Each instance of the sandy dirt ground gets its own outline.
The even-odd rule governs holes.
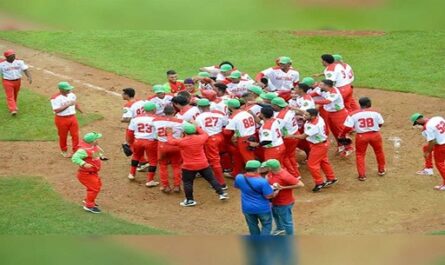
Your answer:
[[[308,186],[295,192],[296,202],[294,213],[295,226],[298,234],[309,235],[364,235],[387,234],[420,234],[445,228],[445,193],[434,191],[433,186],[439,184],[441,179],[438,175],[428,177],[415,175],[416,171],[422,168],[423,162],[421,147],[424,142],[418,130],[411,128],[408,118],[412,112],[420,111],[427,115],[443,115],[445,111],[445,100],[417,95],[358,88],[354,90],[356,97],[367,95],[372,98],[376,109],[380,110],[386,122],[382,131],[387,159],[387,176],[377,177],[374,155],[368,151],[367,163],[368,169],[368,181],[360,182],[356,179],[355,158],[341,159],[331,152],[330,157],[339,180],[338,185],[316,194],[309,192],[313,185],[306,167],[302,166],[303,180]],[[149,189],[144,186],[144,173],[138,173],[136,182],[127,181],[129,159],[122,154],[120,145],[124,139],[125,125],[119,122],[123,100],[115,95],[95,90],[85,84],[92,84],[117,93],[124,87],[134,87],[141,98],[149,93],[148,85],[49,54],[4,41],[0,41],[0,50],[11,47],[17,50],[19,56],[33,67],[34,83],[30,86],[31,90],[49,97],[57,92],[56,85],[62,78],[51,75],[48,71],[62,75],[76,86],[75,92],[80,103],[86,112],[97,112],[105,118],[80,129],[82,133],[94,130],[104,134],[101,144],[111,160],[106,162],[101,173],[104,185],[98,200],[104,211],[137,223],[148,225],[181,234],[199,234],[206,235],[239,234],[247,231],[240,209],[239,192],[233,188],[229,190],[231,198],[226,202],[219,201],[214,193],[202,179],[196,180],[195,195],[199,204],[193,208],[181,208],[178,203],[184,198],[182,194],[164,195],[157,188]],[[41,176],[51,184],[58,193],[68,200],[80,205],[84,195],[84,189],[75,178],[76,168],[69,160],[61,157],[56,142],[0,142],[0,176]],[[396,154],[390,137],[398,137],[402,139],[400,151]],[[32,115],[32,113],[21,113],[18,115]]]

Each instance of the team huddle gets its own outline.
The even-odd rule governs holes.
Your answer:
[[[293,68],[291,58],[283,56],[276,59],[274,65],[252,77],[227,61],[215,66],[200,68],[197,75],[180,81],[174,69],[167,72],[168,83],[153,85],[149,98],[138,99],[133,88],[124,88],[122,96],[125,101],[121,122],[128,123],[123,148],[127,156],[131,156],[128,179],[136,180],[138,171],[146,171],[146,187],[159,187],[163,193],[179,193],[184,190],[185,200],[180,202],[181,206],[187,207],[196,205],[193,195],[193,181],[198,175],[208,181],[220,200],[229,200],[227,179],[235,179],[235,187],[241,190],[243,211],[251,233],[270,233],[271,215],[282,233],[293,234],[291,210],[294,201],[292,189],[303,186],[300,165],[305,163],[313,181],[312,192],[319,192],[330,187],[339,181],[328,157],[330,145],[329,134],[335,139],[335,152],[346,160],[355,152],[358,181],[365,181],[371,173],[366,172],[365,159],[367,147],[372,146],[377,162],[376,175],[383,177],[386,173],[381,128],[384,123],[382,115],[372,108],[371,98],[363,97],[356,101],[353,94],[354,73],[350,65],[344,62],[340,55],[323,54],[320,58],[325,72],[302,78],[299,72]],[[51,102],[59,135],[59,143],[63,157],[71,157],[72,161],[79,166],[78,180],[87,187],[84,209],[96,213],[100,212],[95,202],[102,184],[98,175],[102,160],[107,160],[98,144],[98,140],[103,135],[94,132],[86,134],[80,142],[75,114],[80,109],[70,83],[60,82],[58,86],[60,92],[51,98]],[[423,134],[428,143],[424,148],[425,168],[417,174],[432,175],[433,157],[444,182],[434,188],[445,192],[445,122],[443,117],[427,118],[417,112],[410,118],[414,125],[423,125]],[[15,75],[7,74],[8,68],[0,64],[7,90],[11,83],[5,77],[22,77],[17,73],[27,68],[16,69]],[[70,132],[72,139],[72,154],[67,149],[67,136]],[[16,116],[15,104],[10,103],[10,111]],[[263,230],[259,231],[257,222],[262,222]],[[173,169],[169,177],[168,165]],[[297,162],[297,156],[306,157]]]

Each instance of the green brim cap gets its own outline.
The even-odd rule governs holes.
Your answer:
[[[292,63],[292,61],[290,57],[283,56],[279,58],[279,63],[282,64],[288,64]]]
[[[201,107],[205,107],[210,106],[210,101],[208,99],[204,98],[201,99],[200,98],[197,102],[197,105]]]
[[[277,93],[273,92],[268,92],[266,93],[262,93],[260,96],[261,98],[269,100],[272,100],[278,96]]]
[[[210,78],[210,74],[207,72],[199,72],[198,75],[200,77],[205,77]]]
[[[262,168],[269,167],[267,164],[267,162],[262,162],[260,167]]]
[[[256,160],[251,160],[247,161],[247,162],[245,166],[247,168],[257,168],[261,167],[261,162],[260,162]]]
[[[67,82],[63,81],[64,82],[59,82],[58,84],[58,88],[62,90],[69,91],[75,88],[72,86]]]
[[[83,138],[83,140],[87,143],[91,143],[98,139],[102,138],[102,134],[95,132],[92,132],[85,134]]]
[[[263,91],[259,86],[250,86],[248,89],[248,91],[252,92],[258,95],[260,95],[264,92]]]
[[[241,105],[239,100],[237,99],[229,99],[226,103],[226,104],[228,107],[239,108],[240,106]]]
[[[411,122],[413,122],[413,126],[417,124],[418,123],[416,123],[418,119],[423,117],[423,115],[419,113],[415,113],[413,114],[412,114],[410,118]]]
[[[343,59],[341,55],[339,54],[333,54],[335,55],[331,55],[333,56],[335,61],[342,61]]]
[[[288,105],[284,99],[280,97],[275,97],[277,98],[273,98],[271,102],[271,104],[276,105],[283,108],[287,106]]]
[[[144,110],[147,111],[151,111],[155,109],[156,109],[156,104],[150,101],[148,102],[146,102],[143,107],[144,107]]]
[[[220,71],[223,72],[231,71],[233,68],[231,65],[227,64],[224,64],[220,66]]]
[[[279,161],[275,159],[270,159],[266,161],[267,166],[273,169],[277,169],[281,167],[281,165]]]
[[[195,134],[197,130],[196,131],[196,126],[190,123],[184,123],[183,127],[184,131],[184,133],[191,135],[189,134]]]
[[[315,82],[314,78],[310,77],[307,77],[303,78],[303,79],[301,83],[305,84],[309,86],[313,86],[315,83]]]
[[[233,71],[230,75],[229,77],[232,78],[241,78],[241,72],[237,71]]]
[[[154,85],[153,88],[154,93],[165,93],[166,91],[165,86],[163,85]]]

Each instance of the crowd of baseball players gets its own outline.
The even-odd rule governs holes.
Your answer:
[[[145,175],[147,188],[158,187],[164,193],[185,193],[185,199],[179,203],[182,207],[196,206],[193,194],[193,184],[196,176],[207,180],[221,201],[229,199],[228,191],[231,186],[240,190],[242,210],[251,234],[272,234],[272,219],[276,228],[274,234],[293,234],[292,210],[294,203],[293,189],[304,186],[300,172],[300,166],[306,166],[313,180],[312,192],[318,192],[331,187],[339,181],[327,155],[330,148],[335,148],[335,154],[347,159],[355,152],[358,181],[366,181],[368,176],[386,174],[381,128],[384,123],[382,115],[372,108],[372,100],[367,97],[360,97],[357,102],[353,94],[354,72],[340,55],[323,54],[320,59],[325,72],[301,78],[300,73],[292,67],[292,58],[285,56],[277,58],[270,67],[251,77],[227,60],[218,65],[200,68],[195,76],[180,80],[174,70],[166,71],[168,83],[153,85],[148,98],[144,95],[138,96],[133,88],[124,88],[121,95],[125,101],[121,123],[127,124],[123,148],[130,160],[128,179],[132,181]],[[63,157],[69,157],[79,166],[78,179],[88,189],[84,204],[84,210],[95,213],[100,212],[95,200],[101,188],[101,180],[98,174],[102,160],[107,160],[98,144],[102,134],[91,132],[79,139],[76,111],[81,111],[69,82],[59,82],[59,92],[50,99],[59,136],[59,144]],[[423,175],[433,175],[433,160],[444,182],[433,188],[445,192],[445,119],[439,116],[428,119],[418,112],[409,117],[414,126],[419,125],[427,142],[423,149],[425,160],[424,168],[416,173]],[[18,115],[16,104],[21,73],[28,68],[22,60],[16,60],[14,51],[10,50],[4,53],[6,59],[0,65],[9,108],[12,115]],[[377,167],[375,172],[366,172],[365,157],[369,145],[376,155]],[[68,132],[72,139],[72,153],[68,151],[67,142]],[[332,134],[333,143],[328,140]]]

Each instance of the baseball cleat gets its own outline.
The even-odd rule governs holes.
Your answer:
[[[355,151],[353,150],[344,150],[344,151],[340,153],[340,156],[344,158],[348,157]]]
[[[323,187],[326,188],[324,187],[329,187],[333,185],[338,182],[338,179],[334,179],[332,180],[328,180],[325,182]]]
[[[181,190],[180,186],[176,186],[173,188],[173,192],[176,193],[180,193],[181,191]]]
[[[337,149],[337,153],[343,153],[341,152],[345,151],[345,146],[338,146]]]
[[[434,187],[435,190],[441,191],[445,191],[445,184],[443,185],[439,185]]]
[[[425,168],[416,172],[417,175],[423,175],[430,176],[434,175],[433,169],[431,168]]]
[[[82,202],[85,206],[86,202],[84,199]],[[99,205],[95,203],[95,207],[98,207]]]
[[[134,180],[135,178],[136,177],[132,174],[130,172],[128,176],[127,176],[129,180]]]
[[[315,186],[312,190],[314,192],[318,192],[324,187],[325,183],[316,185]]]
[[[163,186],[159,189],[163,192],[166,193],[170,193],[171,192],[171,188],[168,186]]]
[[[234,178],[231,174],[232,173],[226,172],[223,173],[224,177],[231,179],[235,179]]]
[[[153,180],[146,182],[145,186],[148,187],[155,187],[159,185],[159,182],[157,182]]]
[[[221,200],[225,200],[229,199],[229,197],[228,193],[224,192],[224,193],[219,195],[219,199]]]
[[[228,188],[227,184],[225,184],[221,186],[221,188],[223,191],[228,190]]]
[[[12,111],[11,114],[11,116],[16,116],[17,115],[17,111]]]
[[[386,175],[386,171],[384,170],[383,171],[379,171],[377,174],[379,175],[377,176],[382,176]]]
[[[86,211],[97,214],[102,212],[101,211],[98,207],[88,207],[84,206],[83,209]]]
[[[360,181],[364,181],[368,178],[365,176],[358,176],[358,180]]]
[[[184,201],[180,202],[180,206],[187,207],[191,207],[196,205],[197,203],[197,202],[193,200],[189,200],[185,199]]]
[[[150,166],[148,162],[146,163],[140,163],[137,167],[137,171],[140,172],[145,170],[148,169],[149,165]]]

